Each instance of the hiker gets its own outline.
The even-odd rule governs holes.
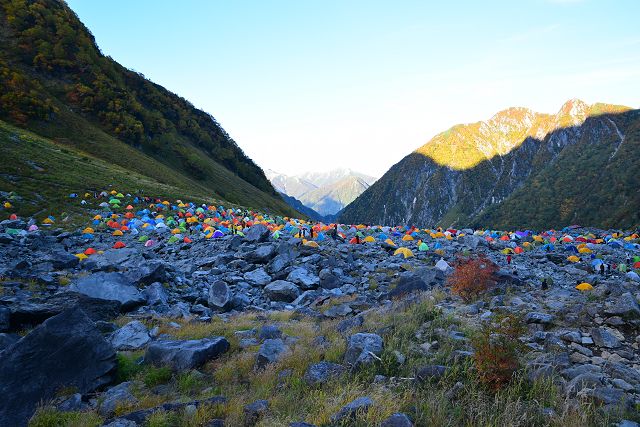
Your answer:
[[[541,285],[541,289],[543,290],[547,290],[548,288],[548,284],[546,276],[545,278],[543,278]]]
[[[310,239],[313,239],[314,237],[314,231],[313,226],[310,225],[309,233]]]
[[[508,254],[506,258],[507,264],[510,265],[511,265],[512,258],[511,254]]]
[[[599,268],[601,276],[602,275],[604,275],[605,271],[605,264],[603,263],[601,263]]]

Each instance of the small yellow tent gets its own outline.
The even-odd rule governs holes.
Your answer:
[[[403,255],[405,259],[414,256],[413,252],[410,249],[402,247],[395,250],[394,255]]]

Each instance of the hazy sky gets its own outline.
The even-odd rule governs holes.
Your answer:
[[[525,106],[541,112],[555,112],[567,99],[577,97],[590,103],[601,101],[638,107],[640,92],[640,0],[608,0],[402,1],[342,0],[225,0],[175,1],[161,0],[67,0],[71,7],[91,30],[104,53],[191,101],[195,106],[212,114],[248,155],[262,167],[289,174],[335,167],[348,167],[377,176],[436,134],[456,124],[486,119],[508,106]]]

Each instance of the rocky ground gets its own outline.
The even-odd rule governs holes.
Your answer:
[[[327,237],[314,247],[283,231],[275,240],[272,228],[255,223],[236,236],[228,232],[219,238],[205,238],[206,231],[189,231],[190,239],[170,242],[171,230],[157,228],[150,235],[155,244],[146,246],[135,232],[114,236],[111,228],[97,227],[90,240],[84,230],[36,229],[32,222],[15,219],[0,222],[0,425],[82,425],[137,426],[148,425],[372,425],[391,426],[472,424],[511,425],[633,425],[640,420],[640,290],[634,276],[616,271],[603,276],[590,271],[589,262],[570,263],[561,245],[549,252],[533,245],[507,266],[503,249],[516,246],[514,240],[487,240],[468,229],[461,238],[420,238],[438,250],[417,251],[416,242],[393,238],[394,244],[412,249],[414,256],[393,255],[397,247],[381,242],[348,244],[356,231],[345,230],[345,240]],[[488,390],[475,379],[473,336],[482,325],[507,312],[523,321],[521,366],[510,385],[501,391]],[[453,269],[438,260],[452,264],[456,256],[484,253],[501,267],[494,287],[469,304],[451,293],[445,281]],[[606,262],[622,263],[639,250],[597,243],[592,251]],[[595,287],[586,293],[575,289],[576,282],[588,282]],[[550,289],[541,289],[541,278],[552,278]],[[603,231],[573,229],[572,235]],[[528,235],[516,243],[536,242]],[[81,256],[89,246],[97,252]]]

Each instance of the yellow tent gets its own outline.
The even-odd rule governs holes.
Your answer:
[[[576,255],[572,255],[568,257],[567,260],[571,262],[578,262],[580,261],[579,257],[575,256]]]
[[[385,243],[386,243],[392,246],[396,246],[396,245],[391,239],[387,238],[385,241]]]
[[[364,240],[364,242],[375,242],[375,239],[371,236],[367,236]]]
[[[319,247],[318,243],[314,241],[307,241],[303,244],[306,246],[317,248]]]
[[[395,250],[394,255],[403,255],[405,259],[406,258],[413,257],[414,255],[412,251],[410,249],[406,248],[402,247],[404,248],[397,248],[399,249]]]
[[[577,250],[579,251],[577,252],[582,253],[592,253],[592,250],[586,247],[583,247]]]
[[[411,235],[407,234],[405,234],[402,239],[404,241],[413,241],[414,239]]]
[[[122,236],[123,234],[124,233],[120,230],[116,230],[111,234],[114,236]]]
[[[593,289],[593,287],[591,284],[584,282],[582,282],[576,286],[576,289],[582,291],[589,291]]]

